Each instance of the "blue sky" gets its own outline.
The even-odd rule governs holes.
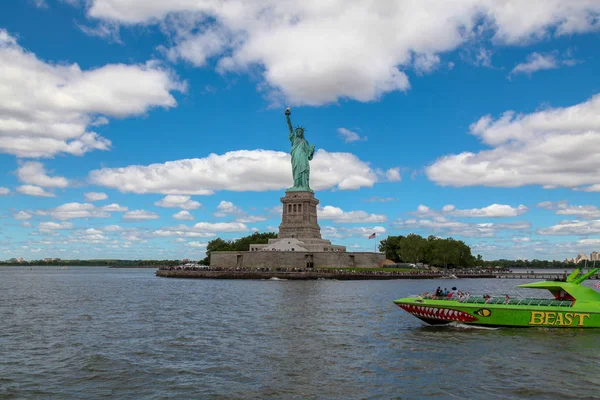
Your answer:
[[[0,167],[0,258],[203,258],[206,243],[215,237],[236,238],[257,231],[275,231],[280,221],[280,198],[292,182],[284,108],[292,107],[292,123],[305,126],[307,140],[318,149],[311,166],[311,183],[320,202],[319,219],[324,237],[354,250],[372,250],[376,242],[366,237],[415,233],[462,239],[485,258],[562,259],[600,249],[600,162],[596,154],[600,144],[600,2],[458,0],[452,4],[436,2],[377,2],[332,0],[328,2],[183,0],[176,3],[152,0],[29,0],[0,5]]]

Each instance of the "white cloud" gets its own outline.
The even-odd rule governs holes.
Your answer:
[[[30,185],[23,185],[16,188],[16,191],[22,194],[29,195],[29,196],[46,197],[56,197],[53,193],[45,191],[44,189],[38,186]]]
[[[122,218],[125,221],[140,221],[158,219],[159,215],[153,212],[145,210],[133,210],[125,213]]]
[[[359,237],[367,237],[374,233],[378,236],[380,236],[386,233],[386,228],[381,226],[365,227],[351,227],[353,228],[341,227],[326,226],[322,228],[322,233],[323,237],[328,238],[336,238]]]
[[[184,85],[178,82],[174,76],[154,61],[138,65],[110,64],[95,69],[83,70],[76,64],[53,64],[42,61],[19,45],[14,37],[5,30],[0,29],[0,92],[5,100],[0,103],[0,151],[22,157],[50,157],[60,153],[79,155],[92,150],[106,150],[111,146],[110,141],[88,130],[97,114],[121,118],[145,113],[152,107],[173,107],[177,104],[170,92],[174,90],[185,90]]]
[[[188,243],[189,246],[199,248],[206,248],[208,243],[201,242],[197,241],[193,241]]]
[[[322,207],[318,207],[317,212],[319,220],[331,220],[340,223],[377,223],[386,222],[387,220],[386,215],[376,214],[370,214],[364,211],[353,211],[345,212],[340,208],[332,206],[326,206]]]
[[[42,187],[64,188],[68,186],[69,184],[68,180],[63,177],[52,177],[48,176],[42,163],[30,161],[21,163],[16,172],[18,179],[25,184],[34,185]]]
[[[557,215],[573,215],[584,218],[589,219],[593,219],[600,218],[600,210],[597,206],[589,205],[569,205],[567,201],[554,202],[546,201],[546,202],[537,203],[537,207],[555,211]]]
[[[510,74],[511,75],[522,73],[530,75],[534,72],[541,70],[555,69],[560,67],[561,65],[568,66],[572,66],[576,64],[576,61],[571,59],[559,59],[556,52],[543,54],[535,52],[527,56],[526,62],[520,63],[513,68]]]
[[[189,211],[183,210],[172,215],[173,218],[179,220],[192,220],[195,218],[194,217]]]
[[[543,70],[552,69],[558,68],[558,64],[556,59],[553,54],[542,54],[535,52],[527,56],[527,60],[525,63],[521,63],[517,65],[512,69],[511,74],[516,74],[521,73],[530,74],[539,70]]]
[[[397,201],[400,199],[393,197],[384,197],[372,196],[367,199],[366,199],[362,201],[371,202],[388,202]]]
[[[595,1],[533,0],[508,0],[504,1],[472,0],[441,2],[435,0],[366,2],[361,0],[332,0],[325,3],[316,1],[268,0],[219,2],[191,0],[168,1],[158,0],[92,0],[87,15],[109,22],[127,24],[159,23],[175,44],[166,52],[172,59],[181,58],[197,66],[205,66],[210,59],[217,63],[219,71],[250,72],[259,68],[262,72],[261,87],[269,88],[269,97],[285,97],[288,104],[308,104],[315,105],[334,102],[343,97],[368,102],[388,92],[408,89],[410,85],[403,69],[414,68],[420,73],[432,71],[439,64],[439,54],[453,50],[464,44],[492,36],[492,43],[519,44],[548,37],[586,32],[598,29],[600,4]],[[482,48],[479,54],[480,64],[489,63],[489,50]]]
[[[495,120],[489,115],[481,118],[469,128],[471,133],[493,148],[476,153],[468,152],[442,157],[425,169],[428,177],[440,185],[457,187],[481,185],[505,187],[516,187],[526,185],[541,185],[547,188],[562,187],[579,188],[585,185],[592,185],[582,188],[588,191],[600,191],[600,159],[596,155],[596,149],[600,147],[600,93],[587,101],[570,107],[549,109],[527,114],[517,114],[512,111],[505,112],[499,119]]]
[[[73,229],[73,224],[69,222],[63,222],[59,223],[53,222],[42,222],[38,225],[38,229],[41,231],[47,231],[60,230]]]
[[[400,168],[391,168],[386,171],[386,177],[388,181],[393,182],[401,181]]]
[[[362,140],[367,140],[367,137],[362,137],[357,133],[342,127],[337,129],[337,131],[340,136],[347,143],[349,143]]]
[[[88,192],[83,194],[86,201],[91,202],[105,200],[109,197],[106,193],[100,192]]]
[[[7,188],[3,187],[0,187],[0,196],[2,196],[10,194],[11,191]]]
[[[118,225],[110,225],[102,228],[103,231],[110,232],[119,232],[124,230],[124,228],[123,228]]]
[[[25,211],[20,211],[18,212],[13,214],[13,218],[17,220],[28,220],[32,218],[34,216],[30,213]]]
[[[36,211],[36,214],[44,216],[49,216],[54,219],[62,220],[66,220],[80,218],[106,218],[110,217],[110,214],[97,208],[92,203],[82,203],[73,202],[67,203],[53,209],[43,210]]]
[[[181,225],[170,227],[164,227],[152,232],[152,235],[156,237],[200,237],[204,238],[213,237],[221,233],[225,233],[246,232],[250,229],[243,223],[237,222],[213,223],[199,222],[192,226]]]
[[[237,215],[244,214],[243,210],[236,206],[231,202],[222,200],[217,206],[218,211],[214,213],[214,216],[219,217],[224,217],[228,215]]]
[[[116,203],[111,204],[99,207],[98,210],[102,211],[111,212],[124,212],[128,211],[128,207],[124,206],[122,206]]]
[[[217,207],[217,211],[213,215],[220,218],[230,216],[236,216],[236,222],[245,223],[252,223],[264,221],[267,219],[265,216],[257,215],[250,215],[239,207],[228,201],[221,201]],[[281,213],[281,210],[278,212]]]
[[[412,218],[404,220],[398,219],[392,224],[394,228],[402,230],[420,230],[428,234],[451,236],[474,237],[491,237],[496,236],[499,231],[512,231],[514,230],[521,231],[530,229],[530,222],[494,223],[469,223],[458,221],[442,216],[438,216],[430,219],[420,219]]]
[[[161,200],[154,203],[156,205],[161,207],[170,208],[180,208],[184,210],[194,210],[200,207],[201,203],[190,199],[190,196],[176,195],[168,195]]]
[[[570,220],[562,221],[555,225],[545,228],[540,229],[536,232],[541,235],[595,235],[600,234],[600,219],[595,220],[589,220],[585,221],[575,220]]]
[[[289,153],[266,150],[237,150],[220,155],[212,154],[202,159],[186,159],[145,166],[134,165],[123,168],[106,168],[90,172],[90,179],[94,184],[117,189],[123,192],[175,194],[188,194],[207,195],[219,190],[242,191],[256,191],[279,190],[290,187],[292,183],[291,161]],[[342,190],[349,190],[373,186],[377,180],[376,174],[369,165],[350,153],[330,153],[324,150],[318,150],[311,164],[311,187],[316,191],[334,188]]]
[[[509,205],[493,204],[486,207],[460,210],[455,208],[453,205],[446,205],[442,210],[442,212],[455,217],[489,217],[493,218],[500,217],[513,217],[521,215],[527,212],[528,210],[527,206],[521,205],[514,207]]]

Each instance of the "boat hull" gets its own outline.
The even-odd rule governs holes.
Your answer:
[[[438,300],[407,298],[403,298],[393,301],[402,309],[429,324],[436,325],[458,322],[463,324],[496,327],[543,327],[566,328],[600,328],[600,307],[596,302],[585,303],[577,302],[570,307],[544,306],[521,306],[506,304],[487,304],[463,303],[453,300]]]

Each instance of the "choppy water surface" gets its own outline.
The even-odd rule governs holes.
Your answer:
[[[157,278],[151,269],[69,268],[6,268],[0,268],[0,399],[195,398],[469,398],[482,399],[509,398],[597,398],[600,381],[600,332],[595,330],[503,329],[498,330],[423,327],[419,321],[392,304],[393,298],[453,285],[472,292],[514,293],[512,289],[520,280],[360,281],[250,281],[186,280]]]

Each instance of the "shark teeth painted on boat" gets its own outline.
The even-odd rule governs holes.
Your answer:
[[[464,322],[473,322],[478,320],[478,318],[465,312],[459,310],[443,308],[416,306],[408,304],[401,304],[400,307],[406,311],[420,318],[425,319],[441,320],[451,322],[451,321]]]

